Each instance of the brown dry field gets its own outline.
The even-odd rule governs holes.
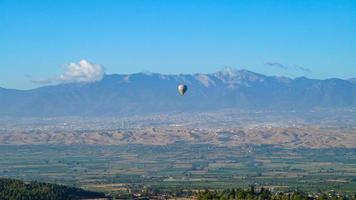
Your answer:
[[[16,145],[31,144],[87,144],[110,145],[135,144],[154,145],[168,145],[180,141],[184,141],[190,144],[210,144],[228,146],[236,146],[244,144],[265,144],[293,148],[303,147],[312,148],[320,148],[341,147],[352,148],[356,147],[356,129],[327,128],[321,128],[318,126],[307,126],[303,127],[289,127],[285,128],[273,127],[232,128],[218,129],[199,129],[179,127],[172,127],[132,129],[119,131],[65,131],[61,132],[41,131],[32,132],[22,131],[5,131],[0,134],[0,144],[12,144]]]

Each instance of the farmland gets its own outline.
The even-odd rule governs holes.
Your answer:
[[[290,149],[264,145],[245,145],[233,147],[224,147],[206,144],[191,144],[177,143],[163,146],[151,145],[119,145],[113,146],[101,145],[0,145],[0,177],[42,181],[80,187],[87,189],[113,194],[127,191],[129,187],[140,186],[163,189],[200,189],[211,188],[215,189],[239,187],[246,188],[251,185],[267,187],[275,191],[283,190],[300,189],[307,191],[332,190],[343,192],[352,192],[356,185],[356,149],[344,148],[311,149],[305,148]]]

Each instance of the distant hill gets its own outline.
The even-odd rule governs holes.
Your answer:
[[[106,196],[102,193],[86,191],[82,189],[69,187],[64,186],[60,185],[46,183],[32,182],[28,182],[28,183],[18,180],[0,178],[0,200],[25,199],[45,200],[54,199],[62,200],[81,199],[92,199],[105,198]]]
[[[0,88],[0,116],[32,117],[53,116],[87,116],[122,115],[161,112],[207,111],[229,108],[254,109],[295,109],[299,110],[319,107],[326,108],[356,107],[356,85],[347,80],[337,79],[316,80],[303,77],[294,79],[283,77],[266,76],[245,70],[226,69],[212,74],[203,74],[171,75],[140,73],[125,75],[105,75],[101,81],[90,83],[71,83],[42,87],[30,90],[12,90]],[[187,94],[183,97],[178,94],[176,86],[181,83],[186,84],[189,88]]]

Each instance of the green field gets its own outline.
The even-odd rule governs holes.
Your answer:
[[[38,145],[20,146],[4,145],[0,146],[0,177],[15,178],[25,180],[33,180],[77,186],[87,189],[114,193],[127,190],[128,186],[139,185],[163,189],[181,188],[186,189],[201,189],[210,188],[215,189],[239,187],[246,188],[250,185],[263,186],[275,191],[284,190],[300,189],[305,191],[332,190],[340,192],[354,192],[356,185],[356,149],[343,149],[339,148],[321,149],[283,149],[270,146],[249,146],[228,148],[202,144],[198,145],[190,145],[181,143],[167,146],[124,145],[120,146],[72,145],[65,146],[55,145]]]

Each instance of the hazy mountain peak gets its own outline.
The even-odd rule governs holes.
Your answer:
[[[239,70],[238,70],[235,68],[230,67],[226,67],[220,71],[219,71],[215,74],[220,74],[220,75],[233,77],[238,75],[239,74]]]
[[[279,81],[285,83],[289,83],[294,80],[288,77],[282,76],[274,76],[272,77]]]
[[[239,85],[250,86],[250,83],[256,81],[263,81],[267,77],[266,76],[242,69],[243,70],[238,70],[233,68],[227,67],[229,68],[225,68],[221,71],[214,73],[213,75],[224,82],[224,83],[228,84],[230,88],[234,88],[238,86]]]
[[[350,80],[349,78],[349,82],[354,83],[352,84],[356,84],[356,78],[351,78]]]
[[[206,74],[196,74],[195,77],[198,81],[202,83],[205,87],[211,87],[209,86],[214,85],[216,84],[214,80],[210,78],[210,76]]]
[[[215,73],[214,74],[214,75],[222,77],[222,76],[227,77],[233,77],[246,78],[253,77],[258,78],[256,77],[262,78],[262,77],[264,78],[265,76],[261,74],[256,73],[245,69],[241,69],[239,70],[234,68],[228,67],[227,67],[222,70]]]

